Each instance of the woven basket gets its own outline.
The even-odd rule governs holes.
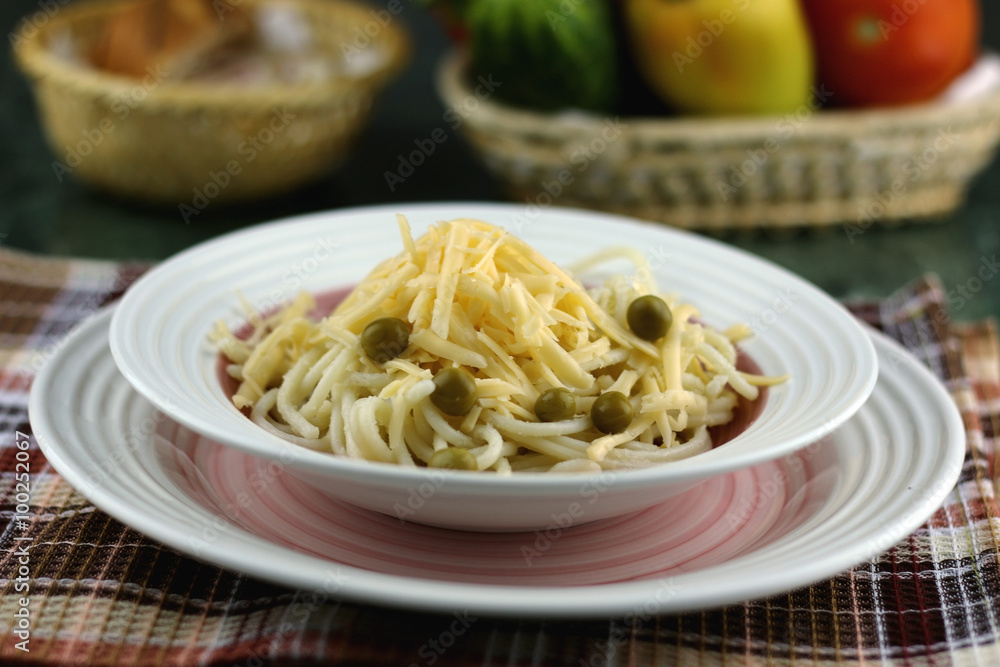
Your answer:
[[[318,178],[345,157],[364,123],[377,91],[408,61],[408,40],[396,21],[381,26],[371,41],[382,51],[380,66],[364,75],[329,79],[322,83],[249,86],[160,81],[154,75],[142,80],[102,72],[53,54],[49,43],[70,34],[83,45],[95,39],[106,14],[126,5],[127,1],[80,2],[63,7],[43,21],[25,22],[13,49],[18,63],[31,80],[47,138],[55,154],[53,169],[60,182],[68,172],[98,187],[138,200],[204,206],[207,202],[246,200],[282,192]],[[370,7],[345,0],[241,0],[244,7],[279,3],[296,8],[315,33],[316,46],[340,60],[342,44],[355,44],[358,32],[373,21]]]
[[[804,107],[795,115],[749,119],[605,118],[579,113],[545,114],[505,106],[489,99],[488,82],[466,82],[463,56],[453,52],[442,61],[438,71],[438,91],[455,121],[488,168],[504,183],[512,199],[543,207],[554,204],[615,212],[689,229],[721,230],[858,224],[865,229],[874,222],[932,218],[950,212],[962,203],[969,181],[992,160],[1000,135],[1000,92],[964,103],[914,106],[900,110],[816,111]]]

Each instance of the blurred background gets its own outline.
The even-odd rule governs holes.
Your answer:
[[[10,44],[21,18],[60,3],[55,0],[5,0],[0,6],[0,25],[9,41],[0,58],[0,245],[45,254],[129,260],[159,260],[200,241],[262,221],[313,211],[391,202],[472,200],[508,201],[504,191],[463,138],[454,131],[434,85],[435,69],[453,44],[439,22],[416,2],[400,0],[397,19],[410,36],[412,51],[407,65],[378,96],[368,123],[347,162],[314,184],[251,204],[210,205],[186,221],[176,205],[158,206],[125,201],[92,188],[71,177],[59,179],[53,168],[54,155],[46,143],[28,81],[15,65]],[[946,290],[966,288],[977,275],[985,279],[971,283],[980,287],[952,305],[958,320],[1000,314],[1000,277],[981,273],[1000,250],[1000,164],[995,158],[987,169],[975,177],[967,201],[956,212],[928,222],[876,224],[859,238],[852,238],[840,224],[823,229],[715,232],[722,240],[764,256],[800,274],[839,298],[883,296],[924,272],[937,272]],[[388,184],[384,173],[398,170],[400,156],[437,131],[435,152],[403,182]],[[1000,3],[982,2],[983,42],[986,48],[1000,51]],[[375,11],[389,6],[385,0],[369,0]]]

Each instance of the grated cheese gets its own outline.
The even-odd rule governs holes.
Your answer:
[[[479,470],[581,472],[650,465],[696,454],[712,446],[706,428],[730,420],[739,395],[753,400],[759,389],[785,380],[739,372],[734,342],[749,335],[749,328],[737,324],[720,333],[699,323],[697,308],[661,294],[672,310],[673,322],[665,337],[652,344],[629,331],[625,314],[629,303],[640,295],[659,292],[639,251],[609,247],[577,266],[584,271],[602,261],[625,259],[638,266],[637,279],[619,275],[589,290],[530,246],[500,228],[476,220],[462,219],[435,224],[414,240],[407,219],[397,217],[403,252],[380,262],[330,314],[315,323],[306,316],[316,305],[311,295],[299,295],[287,308],[266,317],[252,317],[250,336],[237,337],[221,323],[213,334],[219,350],[230,360],[226,371],[241,382],[232,400],[264,428],[295,443],[345,456],[410,466],[426,464],[436,452],[452,446],[469,450]],[[478,392],[475,406],[461,417],[446,416],[433,405],[434,374],[455,365],[473,374]],[[380,364],[366,357],[359,337],[369,322],[385,316],[403,319],[411,331],[407,348],[400,356]],[[606,435],[596,431],[589,414],[590,406],[603,391],[621,391],[632,403],[635,418],[623,432]],[[551,386],[571,389],[577,409],[571,419],[543,424],[534,415],[534,401]]]

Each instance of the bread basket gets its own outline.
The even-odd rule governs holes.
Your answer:
[[[13,42],[16,60],[32,82],[41,121],[54,155],[53,176],[61,181],[71,174],[93,185],[130,198],[181,205],[199,211],[211,202],[252,199],[281,192],[318,178],[345,157],[364,124],[377,92],[408,60],[408,41],[397,21],[375,22],[369,7],[347,0],[242,0],[238,4],[253,11],[277,7],[296,12],[310,29],[313,47],[332,60],[342,58],[344,44],[378,54],[378,60],[364,71],[332,76],[318,82],[250,85],[171,81],[169,75],[151,70],[144,77],[136,78],[104,72],[57,51],[68,40],[88,44],[108,14],[126,6],[130,0],[101,0],[67,5],[41,20],[25,21]]]

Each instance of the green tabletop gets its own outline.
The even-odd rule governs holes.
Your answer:
[[[42,135],[30,89],[13,64],[9,48],[3,49],[0,73],[0,240],[6,246],[47,254],[116,259],[160,259],[205,239],[262,221],[313,211],[363,205],[409,201],[474,200],[504,201],[503,193],[462,140],[442,119],[445,111],[432,86],[434,67],[449,45],[444,33],[418,5],[406,3],[400,17],[414,39],[414,57],[409,67],[381,96],[373,117],[350,162],[319,183],[267,202],[231,207],[211,206],[187,225],[174,207],[146,207],[115,199],[68,178],[60,182],[51,168],[53,158]],[[937,273],[949,295],[949,304],[956,319],[965,320],[1000,314],[1000,166],[996,161],[974,181],[966,205],[946,219],[887,227],[874,227],[852,241],[841,227],[791,233],[736,233],[722,238],[728,242],[768,258],[804,276],[839,298],[885,295],[923,272]],[[412,147],[413,141],[441,126],[449,135],[432,156],[433,167],[421,169],[390,192],[382,175],[395,167],[399,155]],[[5,0],[0,7],[0,24],[8,34],[23,16],[38,11],[42,4],[34,0]],[[1000,5],[984,2],[985,44],[1000,49]]]

